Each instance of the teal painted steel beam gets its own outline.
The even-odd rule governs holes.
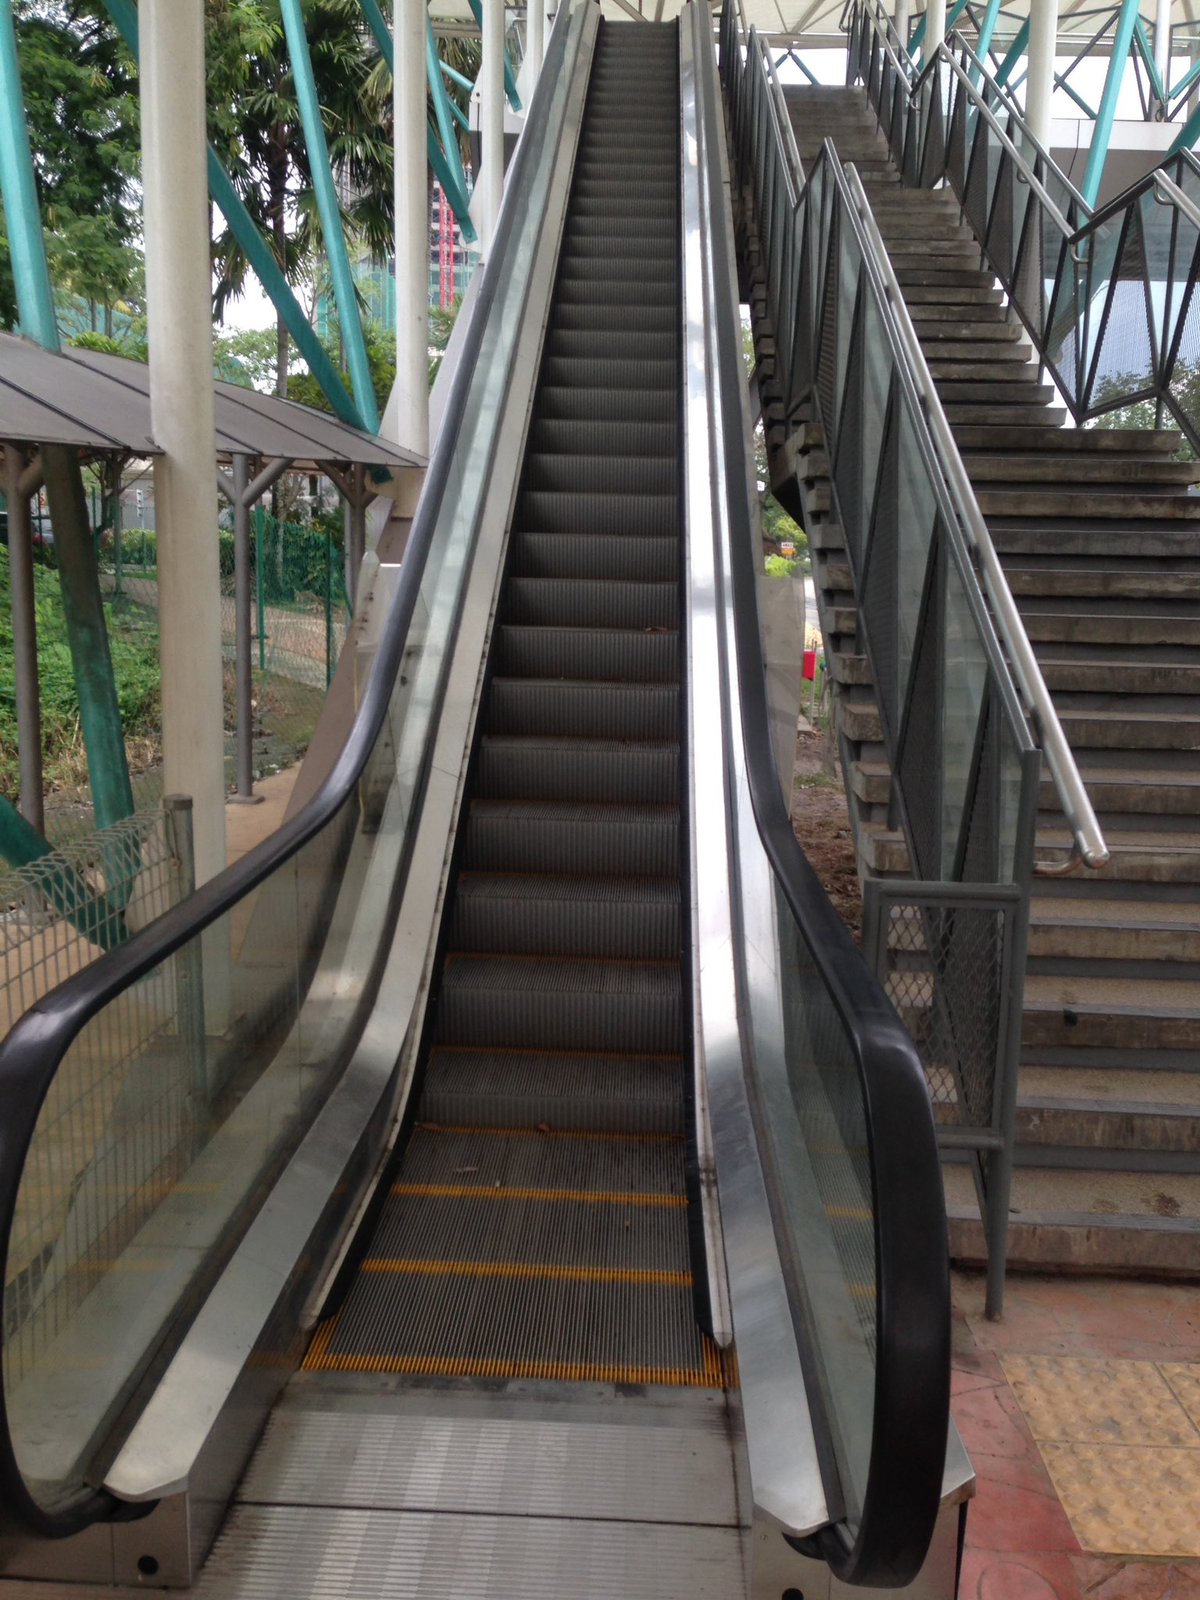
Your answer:
[[[914,30],[909,46],[909,55],[914,59],[923,39],[926,25],[926,17],[923,13]],[[945,26],[947,35],[966,7],[970,0],[954,0],[954,4],[948,9]]]
[[[986,64],[1000,8],[1000,0],[987,0],[987,5],[981,22],[975,51],[977,64],[970,69],[969,77],[973,86],[978,86],[981,65]]]
[[[0,181],[21,330],[49,351],[60,348],[23,101],[11,0],[0,0]]]
[[[301,122],[308,150],[309,162],[339,316],[339,322],[356,403],[371,432],[378,432],[379,417],[333,177],[329,159],[300,0],[281,0],[281,12],[291,63]]]
[[[1094,120],[1097,114],[1095,109],[1070,85],[1065,76],[1055,74],[1055,85],[1063,90],[1089,119]]]
[[[1030,33],[1030,23],[1027,17],[1016,34],[995,75],[995,83],[1004,87],[1018,62],[1027,49]]]
[[[1134,36],[1134,30],[1138,15],[1138,0],[1122,0],[1113,41],[1111,55],[1095,123],[1080,193],[1089,207],[1094,207],[1102,178],[1124,70]]]
[[[210,143],[207,152],[207,172],[210,192],[244,254],[338,418],[349,425],[367,431],[364,419],[280,268],[271,249],[242,202]],[[105,0],[106,8],[135,60],[138,54],[138,26],[136,9],[130,0]]]
[[[442,147],[447,154],[452,151],[458,156],[457,138],[450,109],[451,101],[438,66],[438,59],[431,18],[426,10],[426,72]]]
[[[1175,86],[1171,93],[1171,99],[1178,104],[1179,100],[1185,96],[1200,76],[1200,60],[1198,60]]]
[[[41,880],[41,891],[59,913],[88,941],[105,949],[113,948],[127,937],[124,909],[118,900],[96,889],[69,862],[48,872]],[[0,856],[16,867],[27,866],[52,854],[51,846],[4,797],[0,795]]]
[[[1200,106],[1198,106],[1184,123],[1179,133],[1166,154],[1164,161],[1184,150],[1191,149],[1193,145],[1200,136]]]
[[[473,92],[475,86],[474,83],[439,57],[438,63],[441,73],[464,88],[469,92]]]
[[[465,241],[472,242],[478,236],[469,216],[469,205],[456,140],[452,144],[453,157],[444,153],[431,127],[427,132],[427,150],[429,163],[449,201]],[[389,71],[394,73],[394,50],[392,36],[376,0],[360,0],[367,21]]]

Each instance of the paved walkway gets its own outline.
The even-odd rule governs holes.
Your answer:
[[[955,1273],[953,1411],[980,1482],[969,1513],[960,1600],[1200,1600],[1200,1286],[1095,1278],[1009,1277],[1004,1321],[992,1324],[984,1319],[982,1276]]]

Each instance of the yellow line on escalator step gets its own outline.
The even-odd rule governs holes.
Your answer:
[[[686,1208],[686,1195],[628,1191],[593,1191],[551,1188],[412,1183],[400,1182],[392,1185],[391,1194],[398,1196],[515,1200]]]
[[[514,1137],[528,1137],[542,1139],[564,1139],[632,1143],[658,1143],[683,1144],[683,1136],[678,1134],[641,1133],[548,1127],[440,1124],[431,1122],[418,1122],[413,1132],[452,1135],[479,1135],[509,1138]]]
[[[703,1359],[700,1366],[667,1366],[516,1357],[477,1357],[391,1353],[329,1352],[326,1344],[318,1351],[315,1341],[304,1364],[306,1369],[355,1372],[408,1373],[442,1377],[446,1376],[659,1385],[735,1389],[739,1383],[733,1350],[722,1352],[706,1338]]]
[[[577,1267],[540,1263],[521,1264],[517,1263],[427,1260],[408,1258],[367,1258],[362,1262],[361,1271],[436,1276],[460,1275],[484,1277],[540,1279],[605,1283],[623,1283],[690,1287],[693,1282],[691,1272],[631,1268]]]

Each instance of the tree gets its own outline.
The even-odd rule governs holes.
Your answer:
[[[287,280],[294,285],[310,278],[323,251],[323,237],[278,4],[268,0],[208,0],[209,134],[243,202],[268,241]],[[376,260],[391,250],[393,209],[392,146],[386,119],[391,79],[379,70],[379,56],[356,0],[311,0],[305,11],[306,29],[331,163],[342,200],[342,217],[348,236]],[[244,284],[249,264],[227,227],[214,239],[215,307],[218,317]],[[276,394],[288,394],[288,335],[281,317],[276,320]]]
[[[140,158],[136,74],[133,62],[95,0],[13,0],[23,94],[51,280],[59,295],[75,295],[90,307],[93,328],[100,322],[111,335],[113,307],[140,299],[142,283],[136,180]],[[7,241],[0,229],[0,324],[11,326],[16,322],[16,298]]]

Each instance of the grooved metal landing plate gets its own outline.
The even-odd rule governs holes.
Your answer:
[[[308,1504],[376,1510],[410,1510],[736,1527],[738,1519],[729,1441],[723,1411],[687,1412],[687,1426],[435,1414],[429,1414],[366,1414],[336,1410],[279,1410],[273,1415],[239,1493],[240,1501],[262,1504]]]
[[[665,1525],[318,1508],[240,1506],[232,1513],[192,1594],[199,1600],[361,1600],[368,1595],[410,1600],[629,1600],[633,1596],[672,1600],[740,1600],[745,1594],[741,1530]]]

